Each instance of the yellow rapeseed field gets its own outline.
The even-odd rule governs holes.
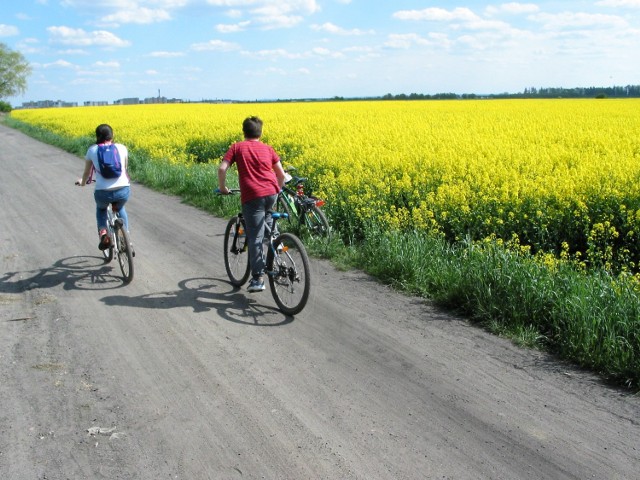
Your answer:
[[[210,145],[219,153],[241,136],[241,121],[248,115],[259,115],[265,122],[265,141],[273,145],[285,161],[313,180],[317,195],[327,198],[330,218],[340,228],[362,230],[372,223],[384,229],[418,228],[442,235],[452,240],[496,238],[560,255],[570,255],[592,263],[635,266],[639,259],[638,238],[640,224],[640,99],[524,100],[326,102],[239,104],[192,104],[86,107],[66,109],[15,110],[12,117],[70,137],[93,137],[95,126],[102,122],[113,125],[118,140],[163,162],[188,163],[195,161],[190,144]],[[217,163],[221,152],[210,161]]]

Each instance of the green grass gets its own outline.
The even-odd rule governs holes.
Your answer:
[[[575,269],[568,263],[559,263],[552,268],[531,257],[521,255],[495,244],[463,244],[453,245],[418,232],[384,232],[372,227],[365,230],[364,238],[353,239],[345,232],[336,232],[331,241],[303,238],[311,254],[332,260],[340,268],[359,268],[401,291],[429,299],[439,306],[465,316],[471,321],[524,347],[543,349],[601,375],[603,379],[636,391],[640,390],[640,300],[636,280],[626,277],[615,277],[598,270],[586,273]],[[221,217],[231,216],[239,210],[239,198],[212,194],[217,184],[217,166],[199,162],[186,166],[151,160],[145,152],[131,151],[130,174],[134,180],[162,192],[179,196],[187,203]],[[92,139],[66,139],[15,121],[6,116],[3,122],[42,141],[83,156]]]

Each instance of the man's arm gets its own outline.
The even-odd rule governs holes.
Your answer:
[[[286,181],[285,174],[282,164],[279,160],[274,166],[274,170],[276,174],[280,190],[281,189],[282,189],[285,184]]]
[[[219,189],[220,193],[227,194],[231,193],[226,184],[226,177],[227,171],[230,165],[228,161],[224,160],[220,164],[218,170],[218,177]]]

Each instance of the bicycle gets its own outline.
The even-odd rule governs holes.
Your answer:
[[[324,200],[311,196],[306,195],[304,191],[304,184],[308,179],[304,177],[291,176],[289,172],[295,171],[295,167],[290,167],[286,170],[288,179],[278,196],[277,205],[278,210],[284,211],[288,214],[289,224],[294,219],[299,227],[304,225],[311,234],[316,236],[325,237],[330,235],[330,225],[321,207],[325,204]]]
[[[133,280],[134,270],[133,257],[135,256],[135,252],[132,247],[129,234],[125,228],[123,220],[119,215],[117,211],[114,211],[110,203],[107,209],[107,233],[110,239],[110,244],[108,248],[102,251],[106,263],[108,263],[116,256],[126,284]]]
[[[110,203],[107,208],[107,234],[110,240],[109,247],[102,251],[105,263],[111,262],[115,256],[117,258],[123,277],[125,283],[129,283],[133,280],[134,270],[133,257],[136,255],[130,240],[129,233],[124,227],[124,221],[119,215],[118,211],[114,211]],[[86,184],[94,183],[92,171]]]
[[[310,264],[308,255],[302,241],[295,235],[289,232],[279,233],[277,227],[278,220],[287,218],[288,214],[284,212],[272,212],[272,226],[265,225],[265,235],[267,239],[266,273],[274,301],[282,312],[287,315],[294,315],[300,313],[307,303],[311,286]],[[250,275],[250,268],[245,221],[241,211],[229,220],[225,229],[224,238],[224,257],[225,267],[231,284],[236,287],[240,287],[246,283]],[[230,189],[232,194],[239,193],[239,189]],[[223,194],[216,189],[219,196]]]

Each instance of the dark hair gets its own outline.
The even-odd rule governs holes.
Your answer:
[[[113,131],[111,127],[107,124],[100,124],[96,129],[96,139],[98,144],[103,143],[107,141],[111,141],[113,138]]]
[[[255,116],[252,116],[245,119],[243,123],[243,132],[245,137],[254,139],[262,137],[262,131],[263,121],[259,118]]]

